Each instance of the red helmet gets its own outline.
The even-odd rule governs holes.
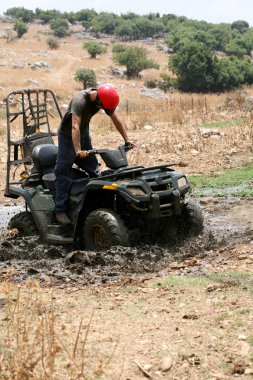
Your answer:
[[[102,103],[103,108],[105,111],[109,111],[108,113],[116,108],[119,102],[119,96],[116,90],[112,85],[108,84],[103,84],[97,87],[97,94],[101,103]]]

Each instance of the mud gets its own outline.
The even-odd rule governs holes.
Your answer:
[[[8,224],[9,220],[16,214],[20,212],[25,211],[25,207],[21,205],[11,204],[12,205],[8,204],[4,205],[0,205],[0,236],[6,231]]]
[[[79,251],[77,247],[51,246],[42,244],[38,237],[7,237],[0,245],[0,272],[3,279],[10,279],[16,282],[28,280],[38,280],[42,285],[51,286],[66,284],[76,286],[84,286],[90,284],[101,284],[111,281],[122,281],[127,278],[130,282],[137,279],[143,279],[159,275],[168,274],[168,269],[172,263],[177,263],[175,269],[180,268],[180,262],[195,257],[201,258],[203,263],[217,263],[221,259],[217,253],[223,254],[225,249],[243,243],[253,244],[253,200],[242,201],[236,198],[227,198],[221,199],[209,198],[201,201],[205,222],[205,227],[202,234],[194,238],[189,238],[182,242],[177,242],[169,247],[156,246],[126,247],[115,247],[105,252],[100,253],[88,251]],[[187,274],[200,274],[209,275],[205,267],[198,264],[197,268],[192,265]]]

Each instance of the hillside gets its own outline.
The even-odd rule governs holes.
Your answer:
[[[203,235],[169,247],[151,247],[115,248],[101,254],[45,245],[36,238],[16,238],[14,233],[2,232],[0,243],[0,316],[2,322],[0,360],[0,372],[4,379],[109,379],[202,379],[251,379],[253,371],[252,301],[253,237],[253,207],[251,178],[247,182],[249,191],[244,198],[230,194],[235,184],[226,185],[229,196],[214,195],[211,184],[206,190],[210,192],[200,198],[194,191],[192,195],[201,206],[206,221]],[[59,50],[49,50],[46,41],[50,31],[48,26],[30,24],[28,33],[21,39],[7,43],[5,38],[0,39],[0,171],[2,177],[0,188],[0,210],[10,208],[14,201],[4,197],[4,182],[6,167],[6,127],[4,99],[9,92],[22,88],[48,88],[55,92],[63,112],[73,93],[82,88],[73,78],[74,71],[81,66],[95,70],[99,83],[112,82],[120,93],[119,115],[138,146],[129,155],[130,163],[147,165],[175,162],[177,170],[217,180],[219,173],[232,169],[252,168],[253,150],[252,87],[247,87],[221,94],[188,94],[172,91],[166,94],[156,89],[148,92],[144,87],[145,80],[159,78],[159,72],[168,72],[168,54],[159,47],[164,41],[131,42],[145,47],[152,58],[159,62],[160,70],[144,70],[141,78],[128,80],[123,76],[113,76],[111,67],[123,70],[112,61],[111,38],[102,37],[100,41],[108,44],[108,52],[92,60],[82,46],[83,41],[74,36],[63,38]],[[120,138],[105,114],[101,113],[92,118],[91,130],[94,147],[114,147],[120,144]],[[0,36],[5,34],[12,25],[1,23]],[[44,66],[33,70],[33,64],[44,61]],[[15,133],[20,133],[21,125],[16,125]],[[60,120],[53,120],[55,131]]]

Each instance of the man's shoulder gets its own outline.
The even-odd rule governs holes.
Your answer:
[[[90,93],[96,89],[93,88],[87,88],[89,89],[82,90],[75,92],[75,93],[72,98],[72,102],[81,102],[81,103],[85,102],[90,99],[89,98]]]

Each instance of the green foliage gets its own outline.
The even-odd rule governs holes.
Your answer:
[[[211,90],[212,86],[214,70],[214,63],[211,51],[202,43],[192,42],[182,47],[176,54],[171,57],[169,66],[172,70],[177,76],[177,82],[180,89],[184,91],[188,91],[205,92]]]
[[[240,37],[239,37],[232,40],[226,45],[225,49],[227,54],[231,56],[236,56],[240,58],[247,54],[247,49],[245,45],[244,47],[244,42],[242,38]]]
[[[164,30],[164,25],[159,21],[151,20],[144,16],[143,17],[139,17],[132,22],[133,23],[134,37],[136,39],[152,37],[158,36],[162,34]]]
[[[82,22],[82,24],[85,28],[89,28],[92,22],[97,16],[98,15],[96,11],[92,9],[82,9],[76,13],[75,19],[78,21]]]
[[[153,79],[149,80],[146,80],[144,83],[145,87],[153,89],[157,87],[158,83],[158,81],[156,80],[152,80]]]
[[[115,29],[115,35],[116,35],[125,39],[131,39],[133,38],[135,33],[134,26],[132,22],[133,21],[127,20],[123,20]]]
[[[83,48],[87,50],[91,57],[92,58],[96,58],[96,56],[106,52],[107,49],[106,48],[103,44],[93,41],[88,41],[84,43]]]
[[[27,34],[28,28],[28,26],[20,19],[18,19],[15,23],[13,27],[13,28],[17,33],[18,38],[21,38],[26,32]]]
[[[210,28],[209,33],[213,36],[214,40],[214,44],[213,46],[214,50],[219,51],[225,52],[225,49],[228,44],[233,37],[233,33],[229,24],[218,24]]]
[[[141,47],[137,47],[127,46],[123,51],[115,52],[113,54],[113,60],[117,62],[118,64],[126,66],[127,74],[127,76],[129,79],[134,77],[138,77],[139,74],[142,70],[150,68],[154,68],[158,69],[160,65],[156,64],[153,60],[147,58],[147,51],[146,49]]]
[[[236,21],[235,21],[231,24],[231,28],[234,29],[236,29],[238,31],[242,34],[246,32],[248,30],[249,26],[249,25],[246,21],[240,20]]]
[[[243,120],[244,119],[241,118],[237,119],[233,119],[225,121],[217,122],[210,122],[202,124],[198,127],[203,128],[209,128],[207,129],[214,128],[219,128],[233,126],[237,126],[241,125],[241,124]]]
[[[33,11],[31,10],[26,9],[23,7],[14,7],[6,10],[5,14],[12,17],[17,19],[21,19],[24,23],[31,22],[34,18],[35,16]]]
[[[126,47],[124,44],[119,43],[115,43],[114,45],[113,43],[112,52],[115,53],[119,53],[124,51]]]
[[[215,73],[213,86],[213,90],[220,91],[226,91],[240,86],[246,84],[253,84],[253,63],[248,60],[243,60],[233,57],[229,59],[215,60],[215,65],[216,69]]]
[[[210,195],[215,196],[219,196],[234,195],[242,198],[251,197],[253,196],[253,191],[251,183],[253,176],[253,166],[246,167],[241,167],[227,170],[219,174],[214,176],[208,175],[190,176],[190,180],[193,186],[194,194],[200,196]],[[208,193],[204,191],[208,189]]]
[[[60,44],[59,40],[55,38],[51,37],[49,38],[48,38],[46,42],[47,42],[47,44],[51,50],[55,50],[59,48]]]
[[[36,8],[35,11],[36,18],[43,20],[45,23],[49,23],[50,21],[50,20],[62,18],[62,15],[60,11],[54,9],[45,11],[39,8]]]
[[[210,175],[190,176],[191,182],[194,186],[203,187],[213,187],[211,188],[220,187],[235,186],[241,184],[248,184],[252,180],[253,176],[253,166],[240,167],[226,170],[218,175]]]
[[[204,92],[215,91],[213,92],[226,91],[247,84],[253,84],[253,64],[250,60],[240,59],[233,56],[227,58],[217,59],[205,44],[197,42],[190,42],[187,44],[182,46],[170,59],[169,66],[173,72],[177,77],[176,85],[181,90],[188,92]]]
[[[57,37],[61,38],[65,37],[68,33],[68,31],[69,27],[68,22],[66,19],[56,18],[55,19],[51,19],[49,23],[50,24],[50,28],[53,30],[53,34]]]
[[[120,17],[112,13],[102,12],[101,12],[97,17],[92,20],[91,27],[92,30],[97,33],[100,32],[105,33],[110,35],[114,34],[115,29],[118,25],[120,20]]]
[[[94,70],[88,69],[81,67],[83,68],[80,68],[75,72],[74,77],[75,80],[80,82],[83,84],[83,88],[85,89],[89,87],[95,87],[97,83],[96,80],[96,76]]]

